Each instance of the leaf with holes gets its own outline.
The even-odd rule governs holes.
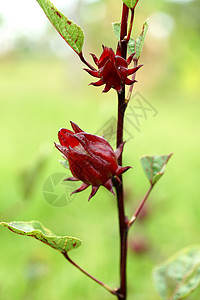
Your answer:
[[[139,0],[123,0],[123,1],[126,5],[127,6],[132,9],[133,7],[134,9],[137,4]]]
[[[155,286],[158,292],[164,300],[180,300],[186,297],[192,293],[200,284],[200,246],[194,246],[196,247],[191,247],[183,250],[172,257],[162,264],[158,266],[154,269],[153,275]]]
[[[149,156],[145,156],[141,158],[141,163],[144,171],[151,184],[152,185],[156,183],[164,173],[165,171],[166,165],[173,153],[172,153],[168,155],[161,155]]]
[[[78,239],[73,237],[67,236],[58,236],[54,235],[51,231],[45,228],[40,222],[36,221],[25,222],[21,221],[14,221],[9,223],[5,222],[0,222],[0,226],[1,225],[7,228],[13,232],[21,235],[34,237],[34,238],[59,251],[64,254],[65,254],[69,251],[78,248],[81,244],[82,242]]]
[[[55,27],[58,32],[62,37],[77,54],[81,54],[84,41],[84,35],[82,29],[77,25],[70,20],[65,16],[48,0],[37,0],[37,1],[54,27]]]

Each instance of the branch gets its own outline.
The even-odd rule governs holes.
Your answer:
[[[79,54],[78,54],[81,61],[88,67],[92,70],[96,70],[95,69],[90,63],[86,61],[84,57],[82,52]]]
[[[140,205],[133,216],[128,223],[128,227],[130,228],[134,222],[135,222],[143,207],[153,188],[155,186],[152,184],[149,189],[145,196]]]
[[[129,102],[133,91],[134,83],[130,86],[126,100],[126,101],[127,106]],[[137,67],[138,63],[138,59],[134,59],[134,67]],[[132,80],[135,80],[136,76],[136,71],[132,76]]]
[[[127,45],[130,39],[133,25],[134,15],[134,9],[131,9],[131,17],[129,29],[128,34],[126,40]]]
[[[121,50],[121,54],[124,59],[126,59],[127,49],[127,43],[125,38],[127,34],[127,26],[128,20],[129,8],[123,3],[122,17],[121,22],[120,40]]]
[[[127,219],[125,215],[124,203],[124,199],[123,184],[122,176],[120,176],[121,184],[115,184],[117,197],[118,213],[119,224],[120,240],[120,287],[117,294],[118,300],[126,300],[127,288],[126,275],[127,253],[127,238],[128,230]],[[125,97],[125,86],[120,94],[118,92],[118,111],[117,134],[117,149],[123,141],[123,136],[124,116],[126,108]],[[127,34],[127,24],[128,20],[129,8],[123,3],[122,18],[121,25],[120,40],[121,54],[124,59],[126,59],[127,53],[127,44],[125,38]],[[118,160],[118,164],[122,166],[122,154]]]
[[[87,276],[97,283],[103,287],[112,294],[116,296],[118,295],[118,293],[117,289],[113,289],[111,288],[107,285],[103,283],[94,277],[84,270],[79,266],[71,259],[69,258],[68,254],[63,254],[66,259],[74,266]]]

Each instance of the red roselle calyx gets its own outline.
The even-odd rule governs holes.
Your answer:
[[[132,54],[126,61],[121,55],[121,51],[118,46],[116,56],[112,48],[104,47],[103,45],[103,51],[99,59],[93,54],[91,54],[95,63],[99,69],[97,70],[84,69],[90,74],[95,77],[100,78],[100,80],[96,82],[92,82],[91,85],[98,86],[105,84],[105,88],[104,88],[103,92],[108,92],[112,88],[116,90],[117,92],[121,93],[123,88],[125,84],[130,85],[137,81],[136,80],[132,80],[127,77],[136,72],[142,65],[129,69],[128,68],[135,54],[136,53]]]
[[[101,185],[102,185],[109,191],[114,194],[112,183],[112,178],[115,176],[120,183],[120,180],[118,176],[126,171],[131,167],[123,167],[119,166],[117,160],[122,153],[124,142],[114,151],[108,142],[102,137],[86,133],[78,127],[75,123],[71,122],[72,127],[74,132],[64,128],[60,129],[58,133],[58,137],[61,145],[55,143],[56,148],[63,154],[64,158],[68,160],[70,169],[73,175],[73,177],[68,178],[64,180],[77,181],[83,181],[82,185],[76,190],[72,194],[83,191],[84,190],[91,185],[92,187],[92,191],[89,197],[89,200],[94,196]]]

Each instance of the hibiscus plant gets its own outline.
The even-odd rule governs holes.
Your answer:
[[[83,54],[84,35],[81,28],[65,16],[48,0],[37,0],[47,17],[61,36],[77,54],[87,68],[83,69],[98,80],[90,84],[97,87],[104,85],[103,93],[107,92],[111,89],[115,89],[118,100],[117,132],[116,141],[116,151],[103,137],[87,133],[71,121],[72,130],[63,128],[59,130],[58,137],[60,144],[55,143],[55,147],[59,150],[64,158],[68,163],[72,176],[64,180],[81,181],[80,187],[72,192],[72,194],[80,192],[91,186],[91,192],[89,196],[89,201],[97,192],[101,185],[115,196],[118,210],[120,245],[120,282],[117,288],[112,288],[95,278],[75,263],[69,256],[69,251],[77,248],[82,244],[79,239],[68,236],[57,236],[47,229],[39,221],[21,222],[17,221],[0,223],[15,233],[28,236],[32,236],[62,253],[67,260],[82,272],[120,300],[127,300],[127,245],[128,233],[143,208],[146,201],[155,185],[164,173],[166,165],[172,154],[166,155],[143,156],[141,160],[142,166],[150,184],[148,191],[131,218],[127,217],[125,211],[123,179],[123,173],[129,170],[131,166],[123,166],[122,155],[125,142],[123,138],[125,111],[129,104],[135,81],[136,73],[143,65],[138,65],[148,27],[148,19],[144,24],[140,35],[136,40],[131,37],[135,12],[139,0],[123,0],[121,22],[113,23],[113,28],[118,40],[115,51],[107,46],[103,46],[102,54],[98,57],[91,53],[94,64],[86,60]],[[199,249],[186,249],[171,260],[155,269],[154,277],[157,289],[163,299],[181,299],[188,295],[200,283],[199,276],[187,272],[196,266],[193,262],[195,257],[199,257]],[[186,269],[181,268],[182,264],[188,264]],[[174,265],[179,267],[174,273]]]

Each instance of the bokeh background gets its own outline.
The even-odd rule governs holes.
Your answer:
[[[68,127],[71,119],[85,130],[91,133],[105,134],[114,147],[115,143],[115,127],[117,104],[115,91],[102,95],[101,88],[87,87],[92,79],[83,69],[83,64],[56,32],[46,18],[36,1],[9,0],[1,3],[0,8],[0,134],[1,138],[0,159],[1,170],[0,177],[0,221],[25,220],[38,220],[58,235],[70,235],[80,238],[83,242],[82,246],[71,253],[71,257],[89,272],[112,286],[116,286],[119,280],[118,267],[119,246],[116,201],[114,197],[102,188],[91,202],[87,201],[89,189],[70,200],[69,193],[74,186],[60,184],[63,177],[71,174],[59,164],[60,155],[53,145],[57,138],[57,132],[60,127]],[[200,41],[200,1],[178,0],[140,0],[137,9],[133,36],[138,37],[143,23],[149,16],[150,25],[140,62],[145,65],[137,74],[138,81],[128,110],[125,125],[125,137],[128,141],[124,153],[124,165],[131,165],[135,167],[124,175],[127,215],[131,216],[148,188],[148,182],[142,170],[140,159],[141,155],[166,154],[175,152],[167,167],[166,173],[157,185],[152,193],[142,217],[135,224],[130,233],[128,264],[128,275],[129,299],[146,300],[159,300],[160,298],[155,290],[152,278],[152,271],[155,266],[179,250],[189,245],[200,243],[200,197],[199,176],[200,164],[199,115],[200,103],[199,99]],[[102,300],[114,299],[108,293],[87,278],[72,266],[57,252],[33,239],[15,235],[4,228],[0,228],[0,300],[19,300],[90,299]],[[110,23],[120,20],[122,1],[106,0],[55,0],[54,4],[70,18],[78,23],[83,28],[85,35],[84,53],[88,60],[90,51],[100,56],[102,44],[115,48],[117,43]],[[199,300],[200,290],[196,290],[188,299]]]

